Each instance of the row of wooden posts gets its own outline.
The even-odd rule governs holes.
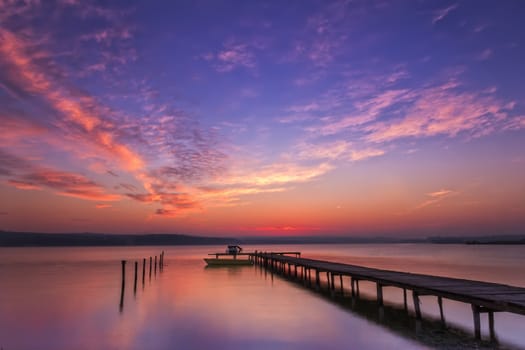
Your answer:
[[[162,272],[164,265],[164,252],[163,250],[159,256],[155,255],[154,257],[150,256],[149,259],[149,278],[151,281],[152,274],[156,275],[157,271]],[[123,310],[124,298],[125,285],[126,277],[126,268],[127,260],[121,260],[122,273],[121,284],[121,289],[120,302],[119,307],[121,312]],[[134,281],[133,285],[134,295],[136,295],[138,280],[138,268],[139,262],[134,260]],[[145,283],[146,273],[147,259],[143,257],[142,262],[142,284],[144,288]]]
[[[259,252],[255,251],[254,255],[250,255],[250,259],[257,265],[274,272],[294,278],[295,280],[302,281],[305,286],[312,287],[312,268],[303,265],[283,262],[272,258],[273,253]],[[491,341],[496,339],[494,324],[494,316],[492,311],[478,306],[472,306],[474,318],[474,331],[476,339],[481,339],[480,324],[480,313],[484,312],[488,313],[489,329]],[[343,279],[343,275],[335,273],[330,271],[326,271],[327,290],[333,298],[336,294],[335,280],[338,276],[340,289],[339,294],[344,297]],[[413,290],[412,294],[416,319],[416,327],[420,329],[421,325],[422,315],[420,305],[420,294]],[[384,317],[383,286],[377,282],[377,300],[379,308],[379,316],[381,320]],[[359,279],[351,276],[350,280],[352,303],[360,296],[359,285]],[[321,284],[320,271],[314,267],[315,273],[315,291],[321,291]],[[445,326],[445,321],[442,297],[438,296],[438,303],[441,323]],[[407,293],[407,289],[403,288],[404,309],[408,313]],[[274,255],[284,255],[279,253]]]

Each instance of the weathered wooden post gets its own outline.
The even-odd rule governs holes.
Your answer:
[[[316,269],[316,282],[315,280],[316,290],[319,291],[320,289],[320,273],[318,269]]]
[[[404,308],[406,312],[408,312],[407,297],[407,292],[406,288],[403,288],[403,292],[404,304]]]
[[[125,280],[125,270],[126,260],[122,260],[121,262],[122,268],[122,283],[124,286]]]
[[[343,298],[344,298],[344,294],[343,279],[343,275],[341,275],[343,274],[339,275],[340,279],[340,291]]]
[[[125,270],[126,260],[122,260],[121,262],[122,268],[122,278],[121,291],[119,307],[119,311],[121,312],[123,311],[124,299],[125,281]]]
[[[144,287],[145,281],[145,272],[146,264],[146,260],[147,259],[143,258],[143,262],[142,267],[143,267],[142,272],[142,283]]]
[[[155,265],[154,270],[155,276],[157,272],[157,256],[155,256],[154,261]]]
[[[151,281],[152,269],[152,258],[150,255],[149,260],[149,278]]]
[[[137,286],[138,269],[138,263],[139,262],[135,261],[134,266],[134,294],[136,294]]]

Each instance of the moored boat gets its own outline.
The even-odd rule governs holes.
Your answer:
[[[249,253],[242,253],[242,248],[237,245],[229,245],[227,248],[225,253],[212,253],[208,255],[216,256],[213,258],[204,258],[204,259],[208,266],[240,266],[253,265],[253,261],[249,259]],[[240,256],[245,256],[248,258],[237,258]]]

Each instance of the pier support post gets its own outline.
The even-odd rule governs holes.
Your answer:
[[[149,278],[151,281],[152,269],[152,258],[150,255],[149,260]]]
[[[416,291],[412,291],[414,306],[415,311],[417,320],[421,320],[421,316],[420,303],[419,296],[417,292]]]
[[[443,304],[442,297],[440,296],[438,296],[438,302],[440,313],[441,322],[444,327],[446,324],[444,314],[443,308]]]
[[[326,274],[327,282],[327,286],[329,292],[330,290],[330,274],[327,270]]]
[[[157,256],[155,256],[154,261],[155,265],[154,270],[155,276],[157,272]]]
[[[474,328],[475,338],[479,340],[481,339],[481,333],[480,328],[481,324],[480,319],[480,310],[479,306],[473,304],[471,305],[473,313]]]
[[[296,281],[298,277],[297,265],[295,263],[294,268],[295,271],[294,272]]]
[[[320,289],[320,273],[318,269],[316,269],[316,275],[315,273],[316,279],[315,283],[316,289],[318,292]]]
[[[351,294],[352,298],[355,298],[355,280],[352,276],[351,278]]]
[[[343,279],[343,275],[341,275],[343,274],[339,275],[340,283],[340,289],[341,295],[344,299],[344,294]]]
[[[494,342],[495,341],[497,340],[496,337],[494,323],[494,312],[492,311],[488,311],[489,330],[490,334],[490,340]]]
[[[403,288],[403,292],[404,306],[405,311],[408,312],[407,297],[407,292],[406,288]]]
[[[332,273],[330,277],[331,277],[330,284],[330,293],[332,298],[336,297],[335,296],[335,274]]]
[[[377,295],[377,301],[379,306],[383,306],[383,300],[382,285],[380,283],[376,283]]]

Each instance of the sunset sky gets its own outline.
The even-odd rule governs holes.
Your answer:
[[[178,233],[205,235],[300,235],[397,236],[525,234],[525,2],[520,0],[482,1],[355,0],[351,1],[162,1],[114,1],[109,5],[93,1],[0,0],[0,230],[51,232]]]

